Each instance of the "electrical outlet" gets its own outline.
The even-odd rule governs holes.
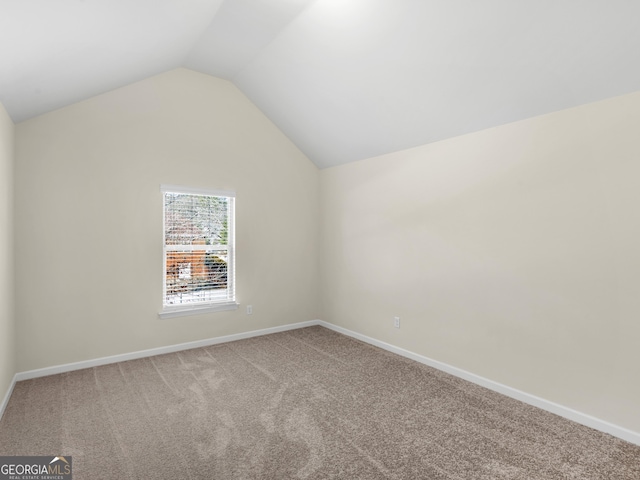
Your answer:
[[[253,312],[253,310],[252,305],[247,305],[246,310],[247,315],[251,315]]]
[[[395,316],[393,320],[394,323],[394,327],[399,329],[400,327],[400,317]]]

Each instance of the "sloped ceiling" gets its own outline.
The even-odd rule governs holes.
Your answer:
[[[594,101],[640,90],[640,2],[627,0],[547,0],[525,1],[501,0],[0,0],[0,100],[16,123],[106,91],[181,66],[231,80],[321,168],[391,152]]]

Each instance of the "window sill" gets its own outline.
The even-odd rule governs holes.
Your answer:
[[[158,314],[159,318],[164,319],[186,316],[203,314],[224,311],[237,310],[240,304],[234,302],[211,304],[195,307],[183,307],[169,308],[164,310]]]

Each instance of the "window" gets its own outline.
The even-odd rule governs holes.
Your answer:
[[[230,191],[205,190],[163,185],[161,189],[163,194],[164,242],[163,308],[160,317],[164,318],[212,311],[236,309],[237,305],[235,300],[234,263],[234,207],[235,193]]]

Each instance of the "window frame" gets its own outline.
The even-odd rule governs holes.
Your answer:
[[[162,281],[162,308],[158,315],[162,319],[224,311],[236,310],[239,306],[236,300],[235,279],[236,275],[235,268],[235,191],[215,189],[189,187],[176,185],[168,185],[162,184],[160,188],[162,201],[162,245],[163,264]],[[166,218],[165,197],[166,193],[173,193],[190,195],[226,197],[229,203],[227,234],[227,289],[231,288],[232,292],[231,299],[224,300],[171,305],[166,305],[167,291],[167,252],[172,250],[167,249],[166,236]]]

